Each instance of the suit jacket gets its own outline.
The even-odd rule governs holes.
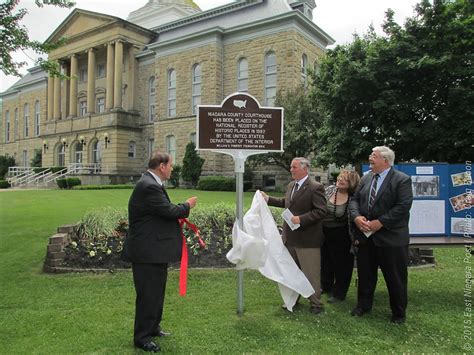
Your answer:
[[[349,204],[349,210],[352,220],[358,216],[364,216],[369,220],[373,220],[377,219],[382,223],[383,227],[378,231],[369,237],[373,239],[374,245],[382,247],[404,246],[409,244],[409,231],[408,227],[409,219],[409,213],[412,203],[413,198],[412,193],[411,178],[407,175],[401,172],[391,168],[379,189],[370,212],[368,210],[368,202],[373,174],[369,173],[362,177],[360,184]],[[367,243],[367,237],[356,228],[356,237],[362,245]]]
[[[180,260],[182,248],[182,238],[178,219],[187,217],[190,211],[190,207],[188,203],[176,205],[171,203],[167,194],[163,187],[159,184],[149,172],[145,172],[142,177],[137,183],[130,198],[128,207],[129,217],[129,232],[125,242],[122,257],[125,261],[130,261],[134,263],[163,263],[174,262]]]
[[[324,238],[322,227],[322,220],[326,213],[326,204],[325,191],[323,185],[308,177],[298,191],[294,193],[293,199],[290,199],[291,193],[296,182],[292,180],[289,184],[284,198],[269,197],[268,205],[278,207],[287,208],[296,216],[300,216],[300,227],[293,232],[285,222],[283,228],[283,240],[286,246],[309,248],[319,248],[323,244]]]

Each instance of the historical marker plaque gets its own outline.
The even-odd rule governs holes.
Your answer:
[[[283,108],[269,107],[260,107],[259,103],[253,96],[243,93],[237,93],[228,96],[222,103],[222,105],[198,106],[197,133],[197,149],[206,150],[231,150],[272,151],[283,151]]]

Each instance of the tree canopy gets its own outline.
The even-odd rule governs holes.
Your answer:
[[[473,91],[474,33],[474,2],[467,0],[448,1],[434,0],[432,5],[428,0],[424,0],[415,7],[415,15],[407,20],[403,27],[395,23],[393,10],[387,10],[383,28],[386,36],[377,36],[371,27],[363,37],[355,35],[353,42],[328,51],[319,68],[312,75],[313,86],[311,97],[324,118],[316,137],[317,163],[325,165],[332,162],[340,165],[365,161],[373,146],[384,144],[393,148],[397,154],[397,160],[463,162],[473,156],[473,113],[474,95]]]
[[[38,41],[30,39],[27,28],[19,23],[27,13],[27,10],[23,8],[17,9],[20,0],[6,0],[0,3],[0,68],[5,75],[10,75],[21,76],[19,70],[27,64],[25,61],[15,61],[12,56],[17,51],[30,49],[40,54],[45,54],[64,43],[64,40],[57,43],[42,43]],[[35,4],[39,7],[46,5],[51,5],[60,7],[71,8],[76,4],[72,1],[66,0],[35,0]],[[60,75],[59,67],[57,63],[48,61],[41,58],[36,63],[49,72],[54,75]]]

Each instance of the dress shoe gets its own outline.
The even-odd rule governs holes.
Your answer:
[[[364,315],[365,314],[370,312],[370,310],[364,310],[364,309],[360,307],[356,307],[351,311],[351,315],[353,316],[357,316],[360,317]]]
[[[161,350],[160,346],[157,344],[151,341],[150,342],[144,343],[135,343],[135,346],[147,352],[160,352]]]
[[[172,333],[170,332],[166,332],[164,331],[160,330],[155,332],[151,335],[154,337],[166,337],[171,336]]]
[[[310,313],[315,314],[315,315],[320,314],[324,312],[324,308],[321,306],[311,306],[310,309]]]
[[[333,296],[330,296],[327,301],[329,303],[336,303],[341,302],[344,300]]]
[[[406,317],[402,316],[393,316],[393,314],[390,321],[393,323],[397,324],[401,324],[405,323]]]

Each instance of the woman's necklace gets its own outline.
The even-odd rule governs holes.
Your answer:
[[[346,213],[348,206],[348,200],[346,203],[345,209],[341,215],[337,215],[336,213],[337,203],[337,199],[338,189],[336,188],[334,196],[334,206],[333,213],[335,218],[337,219],[343,217]]]

